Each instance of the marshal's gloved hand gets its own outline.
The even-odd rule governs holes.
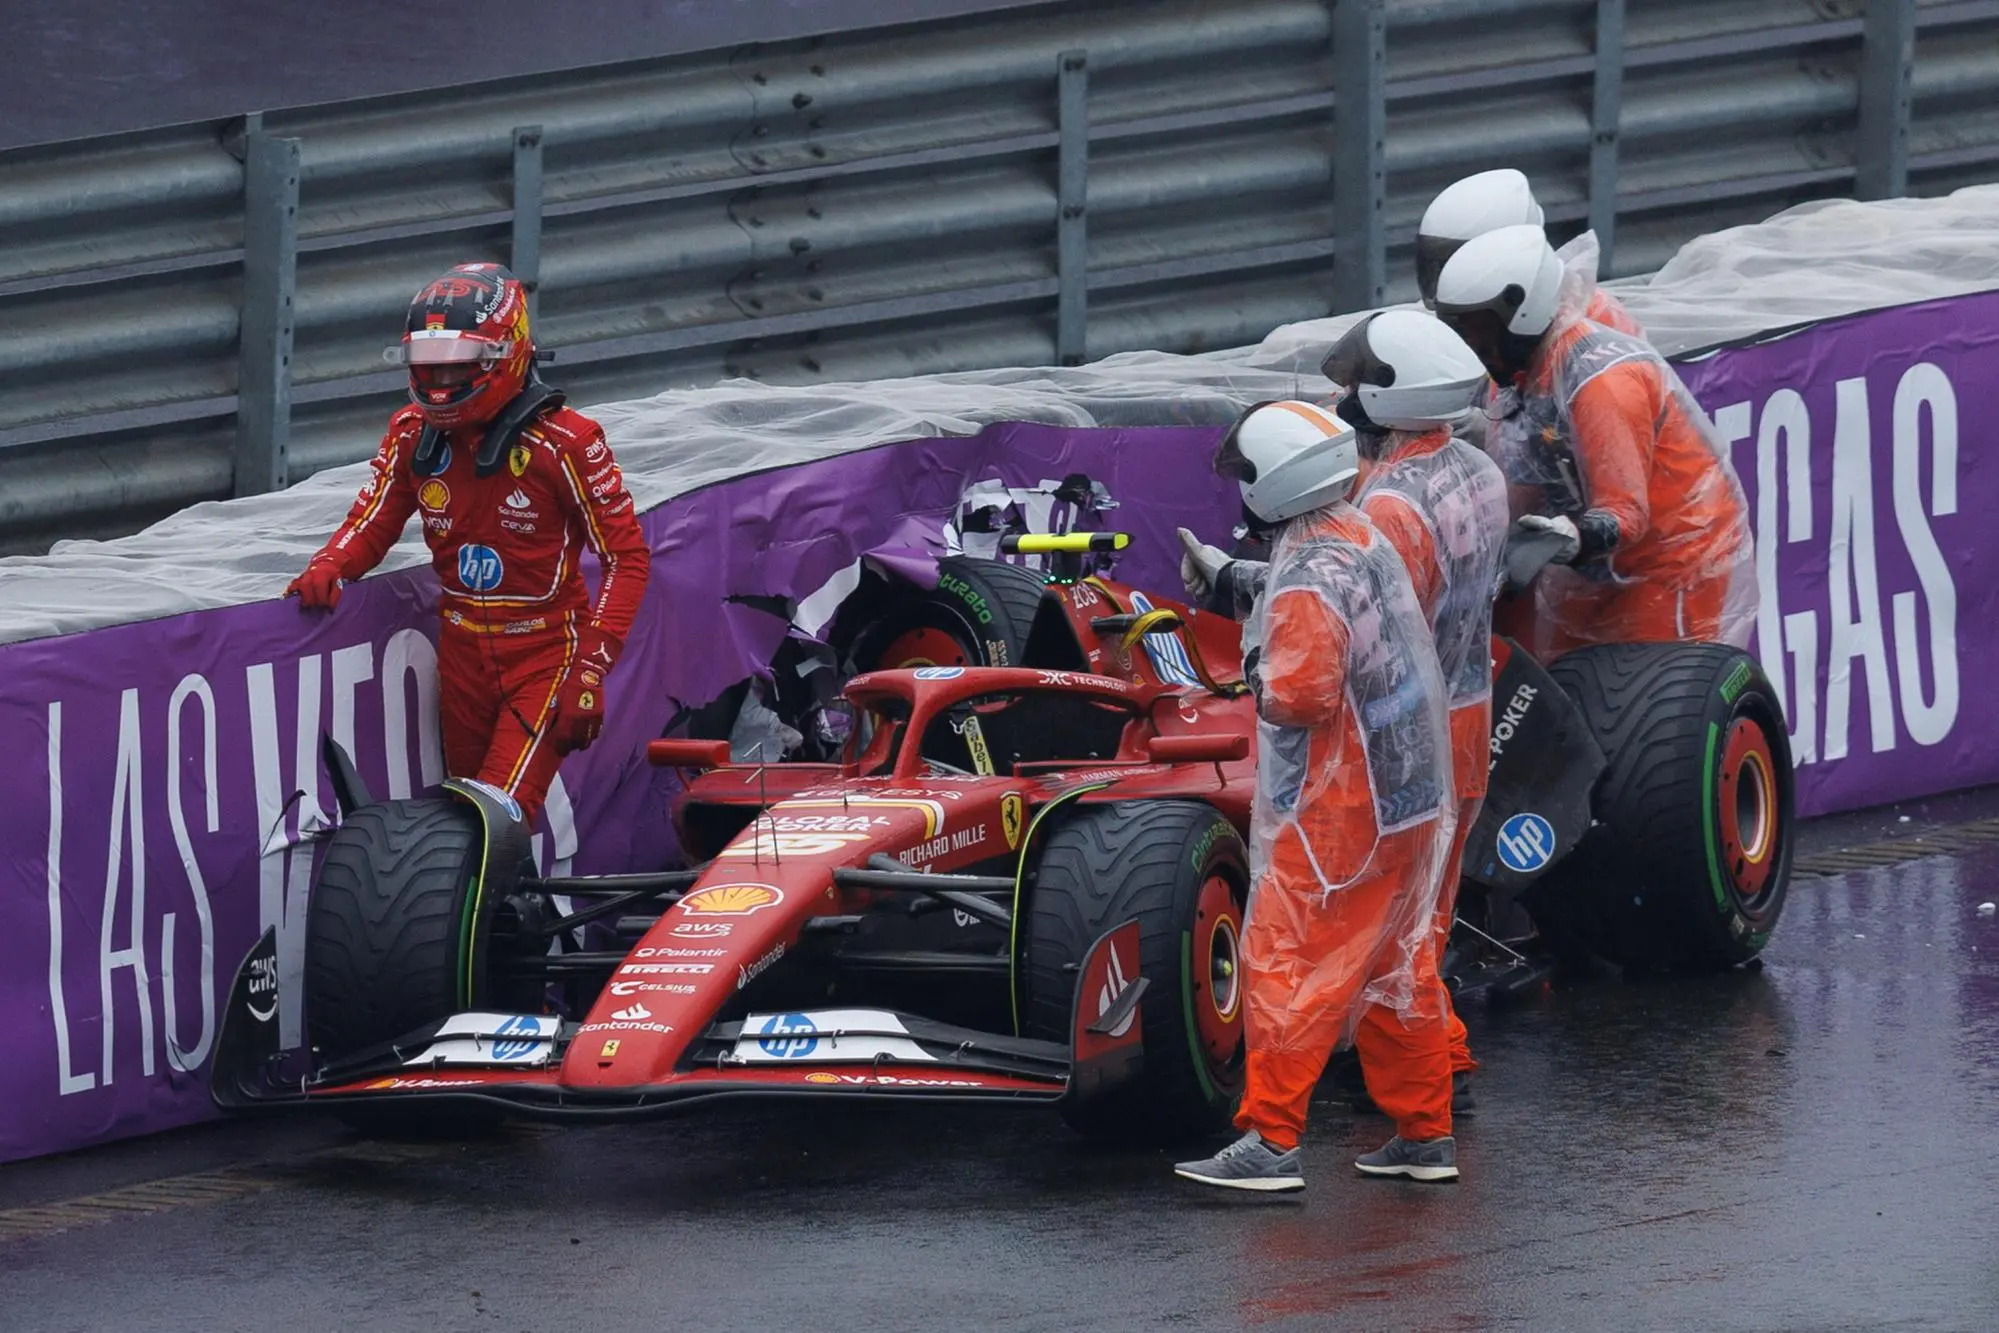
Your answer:
[[[1189,530],[1183,527],[1177,530],[1184,551],[1180,568],[1183,584],[1190,597],[1204,601],[1215,592],[1221,572],[1231,561],[1231,557],[1217,547],[1203,543]]]
[[[298,597],[304,610],[313,611],[329,611],[338,606],[343,582],[339,560],[322,551],[311,560],[305,570],[288,585],[284,593],[285,598]]]
[[[565,755],[587,748],[601,732],[604,718],[604,684],[622,649],[622,640],[591,624],[581,630],[578,655],[568,671],[558,695],[553,735],[557,749]]]
[[[1561,545],[1549,558],[1551,564],[1571,564],[1581,552],[1582,545],[1581,534],[1575,522],[1565,516],[1545,516],[1528,514],[1516,519],[1516,529],[1525,534],[1549,533],[1561,538]]]

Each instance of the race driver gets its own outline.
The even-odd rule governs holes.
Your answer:
[[[410,404],[395,413],[373,462],[373,474],[339,529],[287,589],[307,611],[329,611],[340,601],[342,585],[372,570],[394,545],[411,515],[419,513],[441,590],[438,667],[444,760],[451,776],[478,780],[512,797],[529,823],[540,809],[563,754],[587,748],[603,727],[605,680],[617,660],[647,585],[650,554],[617,465],[597,423],[563,405],[563,394],[539,381],[524,288],[504,267],[466,263],[423,288],[410,307],[405,338],[385,355],[408,368]],[[579,563],[586,545],[597,553],[602,577],[594,602],[588,598]]]
[[[1444,264],[1437,286],[1436,313],[1471,345],[1498,385],[1484,444],[1506,474],[1519,527],[1554,539],[1553,564],[1536,578],[1529,650],[1543,661],[1594,644],[1699,640],[1747,646],[1758,599],[1746,505],[1740,486],[1706,417],[1657,352],[1642,339],[1598,324],[1584,315],[1594,288],[1568,274],[1538,226],[1520,225],[1491,230],[1464,243]]]
[[[1299,1148],[1311,1095],[1335,1049],[1350,1038],[1360,1051],[1370,1096],[1396,1121],[1397,1133],[1383,1148],[1355,1160],[1362,1173],[1441,1181],[1457,1178],[1447,1035],[1434,984],[1434,912],[1453,825],[1446,694],[1431,637],[1400,557],[1364,515],[1346,500],[1360,468],[1355,433],[1315,405],[1282,401],[1255,406],[1230,430],[1217,457],[1217,470],[1239,482],[1247,519],[1274,532],[1267,582],[1244,628],[1245,668],[1258,708],[1258,770],[1250,839],[1253,885],[1243,939],[1246,1050],[1245,1093],[1235,1122],[1244,1135],[1209,1159],[1178,1164],[1175,1174],[1204,1184],[1251,1191],[1291,1191],[1304,1186]]]
[[[1453,923],[1461,848],[1483,802],[1489,769],[1491,608],[1508,524],[1506,481],[1496,465],[1478,448],[1452,435],[1488,392],[1487,372],[1471,349],[1440,321],[1412,310],[1392,310],[1365,317],[1337,343],[1323,364],[1323,373],[1341,389],[1335,415],[1355,429],[1362,471],[1355,502],[1400,555],[1432,635],[1450,704],[1450,726],[1457,827],[1435,913],[1436,956],[1440,957]],[[1182,572],[1191,595],[1204,598],[1215,584],[1258,586],[1267,573],[1249,562],[1233,562],[1217,548],[1202,545],[1182,528],[1187,551]],[[1455,1113],[1471,1108],[1470,1075],[1475,1068],[1465,1029],[1433,969],[1450,1039]]]

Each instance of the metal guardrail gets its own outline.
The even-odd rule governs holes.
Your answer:
[[[1594,225],[1614,273],[1649,271],[1691,237],[1824,194],[1938,193],[1999,175],[1999,0],[1100,0],[314,108],[0,154],[0,550],[41,550],[51,538],[125,531],[193,501],[263,491],[368,455],[402,382],[378,360],[411,294],[438,270],[472,257],[506,261],[535,285],[540,339],[559,354],[552,376],[585,403],[744,376],[791,383],[1093,358],[1133,348],[1197,351],[1252,342],[1277,324],[1408,296],[1409,243],[1426,200],[1458,174],[1504,163],[1529,171],[1559,233]]]

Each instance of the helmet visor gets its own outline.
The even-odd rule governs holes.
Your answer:
[[[494,340],[455,330],[423,330],[409,332],[403,343],[384,349],[384,361],[414,367],[425,366],[476,365],[490,367],[510,357],[515,349],[511,342]]]
[[[1390,387],[1396,382],[1395,369],[1376,355],[1369,340],[1368,332],[1375,316],[1369,315],[1354,326],[1336,343],[1322,363],[1321,372],[1327,379],[1340,386],[1350,396],[1357,393],[1361,386]]]
[[[409,366],[410,379],[417,389],[426,393],[462,389],[474,383],[485,371],[477,362],[415,363]]]
[[[1240,443],[1240,432],[1244,423],[1258,410],[1271,405],[1268,401],[1253,405],[1232,425],[1218,447],[1213,466],[1214,472],[1220,477],[1246,485],[1254,484],[1258,475],[1256,465],[1243,454]]]
[[[1422,301],[1426,308],[1435,309],[1441,273],[1450,259],[1467,242],[1463,239],[1418,234],[1416,245],[1415,264],[1417,281]]]

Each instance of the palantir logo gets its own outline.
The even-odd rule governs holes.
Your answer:
[[[1536,872],[1546,866],[1553,857],[1556,847],[1556,836],[1550,823],[1538,814],[1523,812],[1508,819],[1502,826],[1497,838],[1497,852],[1502,863],[1515,872],[1524,874]]]
[[[462,586],[474,593],[490,592],[500,586],[504,574],[504,567],[500,555],[491,548],[483,545],[468,544],[460,547],[458,558],[458,575]]]
[[[811,1018],[803,1013],[772,1015],[759,1030],[759,1045],[766,1054],[783,1059],[801,1059],[812,1055],[818,1047],[817,1027]]]

